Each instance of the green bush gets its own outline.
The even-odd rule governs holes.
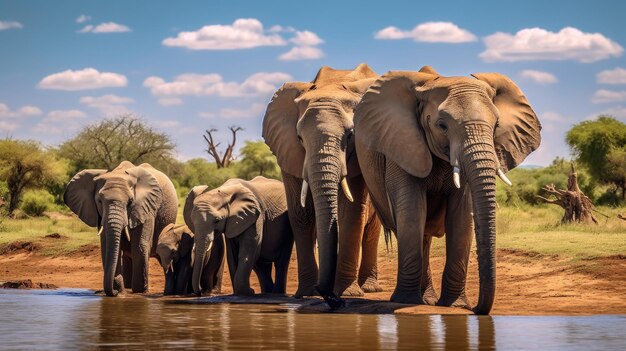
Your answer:
[[[31,216],[39,216],[43,215],[43,213],[51,208],[55,201],[54,196],[46,191],[42,190],[34,190],[26,193],[23,197],[20,208],[27,214]]]

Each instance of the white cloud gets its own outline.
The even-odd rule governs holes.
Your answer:
[[[210,25],[204,26],[195,31],[181,32],[175,37],[166,38],[161,43],[166,46],[182,47],[194,50],[227,50],[246,49],[267,46],[281,46],[287,44],[285,40],[279,35],[274,32],[270,32],[266,33],[263,28],[263,24],[257,19],[250,18],[246,19],[238,19],[229,25]],[[275,30],[279,28],[271,27]]]
[[[87,15],[83,14],[80,15],[80,16],[76,18],[75,22],[79,24],[86,22],[92,19],[91,18],[91,17]]]
[[[310,31],[297,31],[294,37],[288,40],[298,46],[316,46],[325,42],[316,34]]]
[[[284,27],[280,25],[274,25],[267,30],[267,32],[272,33],[278,33],[282,32],[289,33],[296,32],[296,29],[290,26]]]
[[[600,89],[593,94],[592,101],[594,103],[608,103],[626,101],[626,91],[615,91]]]
[[[131,32],[130,28],[124,25],[113,22],[108,22],[95,25],[88,25],[82,28],[78,33],[94,33],[98,34],[103,33],[118,33]]]
[[[7,133],[15,131],[19,126],[19,124],[15,122],[10,121],[0,120],[0,132],[3,133]]]
[[[524,70],[520,73],[520,77],[531,80],[539,84],[553,84],[558,82],[558,79],[552,73],[535,70]]]
[[[597,82],[601,84],[626,84],[626,69],[618,67],[614,69],[610,70],[604,70],[597,74]]]
[[[202,112],[198,115],[204,118],[210,119],[218,117],[222,119],[237,119],[256,118],[260,118],[266,108],[266,104],[254,103],[250,107],[242,109],[230,108],[224,108],[220,109],[218,113],[212,112]]]
[[[89,96],[85,96],[80,98],[80,103],[92,108],[99,110],[103,114],[108,116],[129,113],[130,109],[126,105],[134,102],[132,98],[123,97],[111,94],[101,96],[97,97]]]
[[[44,119],[43,119],[31,129],[33,132],[41,134],[61,134],[62,132],[66,132],[78,129],[81,125],[81,121],[86,118],[86,114],[79,110],[53,110],[48,113]]]
[[[498,32],[483,38],[487,49],[479,55],[485,62],[507,62],[541,60],[574,60],[586,63],[594,62],[612,57],[618,57],[622,55],[623,49],[619,44],[599,33],[586,33],[572,27],[567,27],[562,29],[557,33],[540,28],[529,28],[521,30],[513,35],[508,33]]]
[[[35,116],[42,115],[43,113],[38,107],[29,105],[23,106],[16,110],[11,110],[8,105],[4,104],[5,103],[0,103],[0,118],[15,118]]]
[[[0,31],[11,29],[19,29],[23,28],[23,26],[20,22],[14,21],[0,21]]]
[[[183,104],[183,100],[179,98],[173,97],[169,97],[171,98],[162,98],[158,100],[158,103],[163,106],[172,106],[181,105]]]
[[[324,57],[323,51],[315,47],[305,46],[296,46],[287,52],[280,55],[279,59],[284,61],[299,60],[312,60],[319,59]]]
[[[208,74],[204,75],[191,73],[179,75],[172,82],[167,82],[161,77],[152,76],[145,79],[143,85],[151,90],[152,94],[160,98],[182,96],[189,95],[194,96],[215,95],[223,97],[227,97],[250,96],[264,94],[269,94],[275,91],[278,85],[292,79],[291,75],[280,72],[260,72],[252,75],[242,82],[225,82],[219,74]]]
[[[111,87],[122,87],[126,86],[128,82],[126,77],[120,74],[109,72],[100,72],[93,68],[86,68],[78,71],[68,70],[50,75],[44,78],[38,83],[38,87],[42,89],[48,89],[72,91],[80,90],[97,89]]]
[[[375,39],[387,40],[412,39],[417,42],[446,43],[457,43],[472,42],[477,40],[476,36],[467,30],[460,28],[456,24],[449,22],[426,22],[418,25],[411,30],[402,30],[396,27],[392,26],[387,27],[379,31],[375,35]]]

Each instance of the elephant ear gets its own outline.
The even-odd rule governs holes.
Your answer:
[[[179,250],[179,257],[186,257],[191,254],[192,249],[194,245],[194,240],[193,236],[194,236],[189,229],[187,225],[182,228],[183,230],[180,242],[178,252]]]
[[[541,140],[541,125],[535,113],[520,88],[506,76],[496,73],[479,73],[472,76],[490,85],[496,91],[492,101],[499,111],[499,118],[495,133],[494,142],[501,168],[506,172],[516,167],[533,151],[539,147]]]
[[[207,190],[208,186],[205,185],[195,186],[195,187],[191,189],[186,198],[184,207],[183,212],[183,216],[185,223],[193,233],[195,231],[192,219],[192,215],[193,205],[195,198]]]
[[[135,167],[126,169],[125,173],[136,179],[134,187],[135,197],[130,207],[129,220],[129,224],[130,228],[134,228],[145,222],[150,218],[154,218],[162,202],[162,190],[156,178],[144,167]]]
[[[418,103],[415,88],[438,77],[428,73],[400,71],[392,71],[384,75],[371,86],[357,107],[354,115],[355,137],[370,150],[381,153],[396,163],[407,172],[417,177],[426,177],[432,170],[432,156],[417,115]]]
[[[76,174],[67,185],[63,196],[64,202],[87,226],[96,227],[99,225],[99,215],[95,199],[95,195],[97,188],[97,183],[94,178],[107,172],[107,170],[101,169],[86,169]]]
[[[303,92],[311,88],[313,84],[309,83],[295,82],[286,83],[274,95],[268,106],[264,117],[262,135],[265,141],[277,158],[278,164],[282,170],[301,179],[303,172],[303,167],[305,154],[305,150],[298,139],[296,127],[299,117],[299,111],[295,99]]]
[[[255,224],[261,212],[261,208],[256,196],[250,189],[240,184],[229,187],[220,188],[220,191],[232,194],[229,203],[229,212],[224,231],[225,237],[230,239],[238,236],[251,226]]]

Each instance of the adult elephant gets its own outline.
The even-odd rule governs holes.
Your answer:
[[[275,155],[281,169],[286,192],[290,218],[297,250],[298,268],[298,289],[295,296],[308,296],[320,294],[332,308],[341,306],[342,300],[337,295],[363,295],[363,290],[370,292],[381,290],[378,284],[376,254],[381,225],[374,212],[358,164],[358,160],[354,151],[353,112],[361,97],[378,76],[366,64],[361,64],[353,70],[338,70],[322,66],[312,83],[296,82],[285,83],[275,94],[268,106],[263,123],[263,137]],[[319,250],[319,273],[314,254],[316,232]],[[359,269],[359,256],[362,250],[361,264]]]
[[[175,222],[178,208],[178,197],[171,180],[164,174],[146,163],[136,166],[125,160],[119,166],[110,172],[103,169],[86,169],[76,174],[67,185],[64,195],[64,202],[86,224],[92,227],[98,227],[101,241],[101,251],[104,274],[104,290],[107,296],[115,296],[126,287],[132,287],[132,292],[139,293],[148,291],[148,257],[154,257],[158,236],[167,225]]]
[[[363,174],[384,226],[398,234],[398,266],[397,285],[391,297],[392,302],[423,303],[432,287],[428,265],[428,249],[431,236],[446,233],[446,261],[438,305],[466,305],[465,285],[473,222],[477,244],[480,284],[479,301],[473,309],[476,314],[489,314],[494,300],[496,281],[496,174],[510,184],[504,173],[521,163],[540,143],[540,123],[521,90],[506,76],[495,73],[482,73],[467,77],[443,77],[428,66],[417,72],[390,72],[381,77],[364,96],[355,113],[356,146]]]

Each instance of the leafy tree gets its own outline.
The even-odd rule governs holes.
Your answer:
[[[238,174],[239,177],[245,179],[251,179],[259,175],[269,178],[277,179],[281,179],[280,169],[277,163],[276,157],[272,153],[268,146],[262,141],[246,141],[244,147],[239,151],[242,157]]]
[[[95,124],[84,127],[75,137],[62,143],[58,149],[58,153],[72,162],[73,172],[87,168],[101,168],[112,169],[119,165],[122,161],[127,160],[137,165],[146,162],[150,163],[156,168],[168,174],[173,172],[172,168],[179,167],[173,156],[175,146],[168,135],[156,131],[146,124],[140,119],[132,115],[124,115],[113,119],[106,119]]]
[[[600,116],[597,120],[581,122],[570,129],[566,136],[566,140],[572,149],[579,162],[586,167],[592,177],[601,183],[610,184],[621,190],[621,196],[622,200],[626,200],[626,124],[625,124],[610,116]]]
[[[186,196],[189,190],[195,186],[200,185],[206,185],[212,189],[221,185],[228,179],[237,177],[238,164],[235,161],[230,167],[224,168],[220,168],[215,164],[201,158],[196,158],[187,161],[183,164],[181,174],[173,179],[174,183],[178,185],[179,196],[182,197]]]
[[[8,214],[11,215],[18,206],[22,195],[25,190],[44,187],[59,184],[63,184],[66,180],[66,170],[67,166],[65,162],[59,159],[51,152],[44,150],[36,141],[26,141],[6,139],[0,141],[0,180],[6,182],[9,198]]]

